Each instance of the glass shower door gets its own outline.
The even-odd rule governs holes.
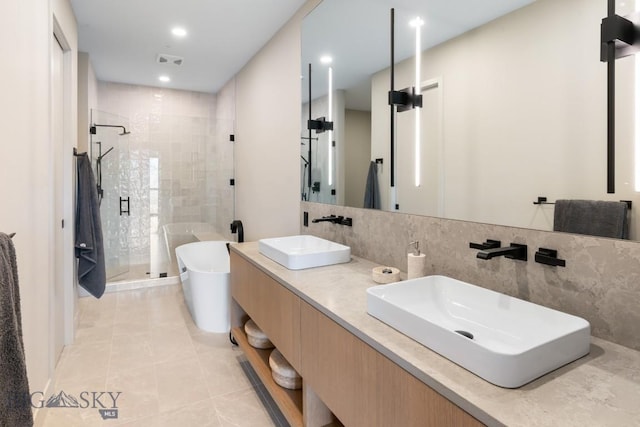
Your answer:
[[[91,157],[98,188],[104,245],[106,272],[107,280],[113,279],[128,272],[130,268],[130,259],[129,238],[130,218],[129,177],[129,135],[125,133],[128,126],[128,120],[123,117],[97,110],[91,110]]]

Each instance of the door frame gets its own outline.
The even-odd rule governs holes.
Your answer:
[[[73,112],[73,51],[63,30],[54,13],[52,13],[52,27],[50,44],[51,56],[57,43],[61,46],[63,51],[63,117],[62,178],[63,215],[64,225],[62,232],[62,242],[64,249],[60,257],[53,254],[53,261],[57,266],[62,265],[61,278],[63,282],[63,336],[64,346],[73,343],[75,332],[75,318],[77,294],[75,283],[77,282],[74,266],[75,264],[74,235],[75,214],[74,210],[75,202],[75,157],[72,150],[76,145],[74,129]],[[49,303],[50,303],[50,321],[54,321],[55,302],[53,296],[55,280],[51,284]],[[53,341],[56,335],[52,335],[50,345],[52,357],[51,363],[55,366],[58,355],[54,355],[55,344]],[[61,225],[54,216],[51,223],[53,237],[56,231]],[[55,174],[55,160],[52,155],[51,162],[51,174]],[[52,195],[55,195],[55,180],[52,178]],[[53,128],[53,115],[50,113],[50,128]],[[53,83],[50,75],[51,88],[53,92]],[[53,96],[51,96],[51,108],[53,108]]]

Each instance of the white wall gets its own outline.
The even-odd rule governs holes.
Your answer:
[[[89,54],[84,52],[79,52],[78,55],[78,152],[89,152],[89,146],[90,110],[97,108],[98,103],[97,86],[97,79],[93,67],[91,63]]]
[[[539,196],[546,196],[551,200],[562,198],[583,198],[601,200],[633,199],[637,196],[632,187],[633,147],[633,59],[617,60],[618,105],[617,110],[617,195],[606,195],[606,64],[599,62],[600,19],[605,15],[602,4],[589,0],[539,0],[531,5],[423,53],[422,80],[443,77],[444,119],[445,217],[550,230],[553,223],[553,207],[538,207],[531,204]],[[388,69],[373,76],[373,157],[388,150],[388,107],[383,99],[388,91]],[[412,85],[414,64],[412,58],[396,67],[396,88]]]
[[[3,0],[0,4],[0,13],[4,18],[0,33],[5,42],[1,44],[0,53],[3,58],[12,58],[3,63],[0,82],[0,116],[5,124],[3,142],[0,146],[0,157],[4,160],[0,171],[0,198],[4,207],[0,210],[0,227],[3,232],[17,232],[14,241],[16,246],[21,298],[23,334],[30,387],[32,391],[44,391],[53,373],[50,369],[53,359],[49,344],[50,301],[53,283],[51,275],[53,246],[52,229],[54,221],[51,200],[53,192],[50,135],[50,52],[53,30],[52,17],[54,13],[72,49],[71,60],[72,70],[76,68],[77,37],[75,20],[66,0]],[[68,138],[69,148],[76,143],[75,79],[70,104],[73,126]],[[74,70],[70,78],[77,79]],[[69,162],[73,156],[69,150]]]
[[[246,240],[255,240],[263,237],[299,234],[299,206],[300,178],[299,163],[301,87],[300,76],[300,27],[302,18],[317,4],[318,0],[309,0],[294,16],[251,60],[236,76],[236,141],[235,146],[236,168],[236,218],[243,221]]]

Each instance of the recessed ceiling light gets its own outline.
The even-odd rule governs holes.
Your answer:
[[[185,37],[187,34],[187,30],[181,27],[174,27],[171,31],[174,36],[179,37]]]
[[[328,55],[325,55],[320,58],[321,63],[326,64],[328,64],[332,63],[332,57]]]
[[[163,75],[161,77],[160,75],[158,79],[162,82],[170,82],[170,80],[171,80],[169,76]]]

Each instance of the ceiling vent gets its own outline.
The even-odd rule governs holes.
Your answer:
[[[183,64],[184,58],[179,56],[172,55],[166,54],[158,54],[157,58],[157,62],[161,64],[166,64],[180,66]]]

